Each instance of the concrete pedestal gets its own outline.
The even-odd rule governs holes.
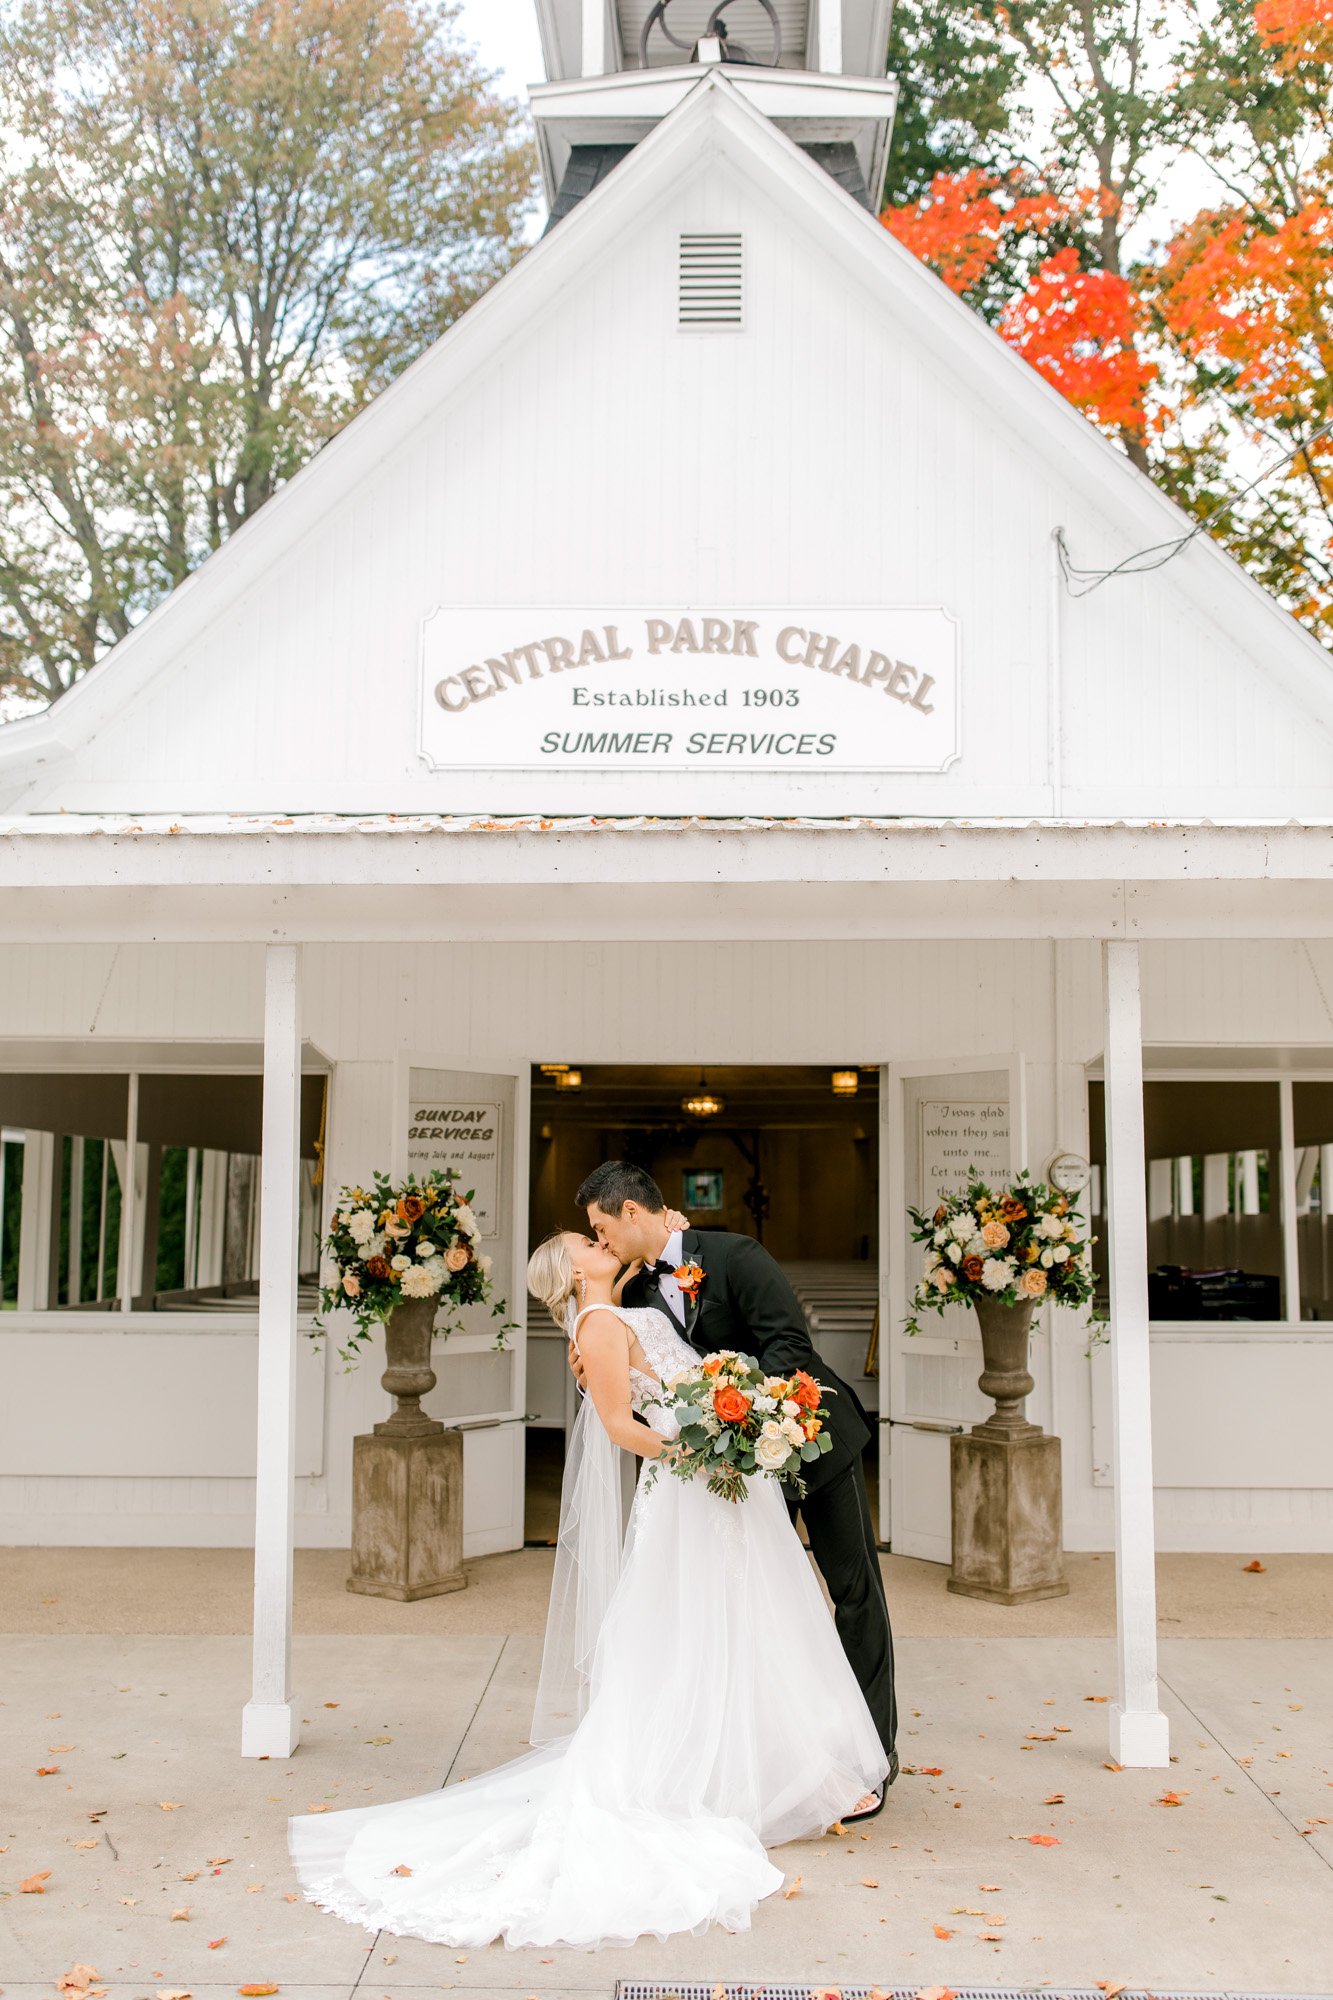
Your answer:
[[[460,1431],[435,1429],[420,1435],[365,1434],[353,1439],[353,1529],[352,1572],[347,1582],[348,1590],[407,1602],[465,1588],[463,1561],[463,1441]]]
[[[1017,1434],[988,1433],[984,1425],[951,1439],[952,1565],[948,1581],[949,1591],[1007,1605],[1068,1594],[1062,1551],[1060,1440],[1028,1425]]]

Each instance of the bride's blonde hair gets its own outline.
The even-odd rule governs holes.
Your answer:
[[[557,1327],[564,1329],[567,1304],[576,1291],[576,1281],[571,1260],[563,1239],[563,1232],[557,1230],[541,1243],[532,1254],[527,1267],[526,1279],[528,1291],[545,1305]]]

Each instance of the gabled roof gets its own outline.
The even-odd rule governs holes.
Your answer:
[[[763,183],[888,316],[910,320],[937,357],[1005,419],[1024,451],[1041,455],[1067,480],[1075,480],[1144,547],[1187,533],[1192,522],[798,146],[753,109],[720,71],[705,68],[690,96],[469,312],[269,501],[257,518],[213,555],[49,712],[0,727],[0,811],[41,803],[41,768],[92,737],[103,720],[138,698],[178,657],[192,635],[222,616],[421,424],[570,285],[710,154],[725,158]],[[1333,682],[1326,653],[1220,547],[1202,535],[1171,565],[1173,591],[1191,600],[1201,618],[1223,625],[1292,695],[1333,721]]]

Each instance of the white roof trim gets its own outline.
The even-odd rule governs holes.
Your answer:
[[[826,249],[837,245],[845,263],[892,313],[928,324],[934,349],[991,398],[992,408],[1012,423],[1026,445],[1102,484],[1146,546],[1187,531],[1194,524],[935,276],[744,98],[723,74],[709,67],[689,95],[587,198],[265,505],[259,516],[210,557],[48,712],[0,726],[0,768],[42,764],[90,736],[103,716],[132,702],[179,653],[183,638],[251,585],[414,431],[423,414],[463,387],[585,263],[708,158],[699,133],[707,127],[713,147],[744,170],[761,164],[791,204],[805,210]],[[1333,710],[1329,655],[1206,533],[1176,560],[1172,575],[1211,623],[1223,615],[1231,634],[1264,659],[1302,701]]]

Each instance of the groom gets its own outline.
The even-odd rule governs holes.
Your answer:
[[[898,1776],[892,1635],[861,1461],[872,1431],[857,1397],[815,1353],[798,1299],[771,1255],[752,1238],[726,1232],[670,1231],[663,1197],[649,1174],[634,1165],[612,1160],[596,1168],[576,1194],[598,1239],[626,1264],[640,1259],[642,1268],[624,1285],[623,1304],[663,1309],[701,1355],[724,1348],[753,1353],[767,1373],[786,1375],[803,1368],[836,1393],[823,1408],[833,1448],[805,1470],[807,1492],[799,1505],[814,1556],[834,1605],[836,1627],[890,1760],[888,1785]],[[883,1791],[843,1820],[871,1818],[883,1807]],[[702,1271],[702,1280],[683,1291],[675,1272],[690,1264]]]

